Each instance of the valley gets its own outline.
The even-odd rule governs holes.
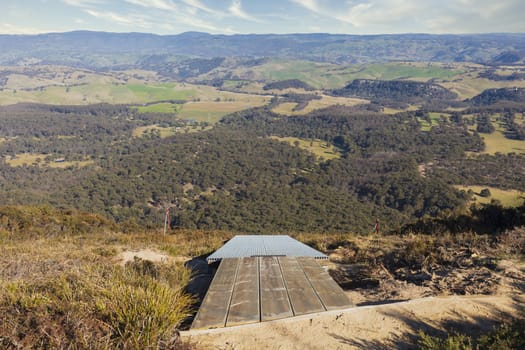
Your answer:
[[[356,347],[413,347],[462,332],[478,345],[496,324],[520,325],[523,314],[522,300],[525,289],[525,71],[522,34],[439,36],[406,35],[358,37],[340,35],[228,36],[187,33],[176,36],[140,35],[145,41],[141,50],[129,50],[134,34],[77,32],[27,37],[0,54],[0,316],[0,347],[12,349],[42,344],[41,348],[234,348],[246,346],[272,348],[305,332],[318,335],[325,345]],[[354,310],[262,324],[260,329],[248,328],[196,334],[186,331],[201,300],[188,290],[193,277],[190,264],[199,262],[236,234],[286,234],[330,256],[324,267],[358,307]],[[73,44],[80,38],[90,38],[85,48]],[[373,332],[371,322],[389,331]],[[459,317],[467,305],[469,320]],[[52,49],[45,48],[51,37],[56,41]],[[169,207],[166,234],[161,234]],[[0,34],[0,43],[14,39]],[[278,331],[279,336],[269,338],[266,333]],[[307,336],[304,346],[316,340]],[[506,312],[494,312],[502,304]]]

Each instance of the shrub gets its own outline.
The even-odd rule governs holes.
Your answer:
[[[481,190],[479,195],[486,198],[491,196],[491,193],[489,189],[487,188],[485,188]]]
[[[456,334],[450,335],[446,338],[436,337],[428,335],[421,331],[419,333],[420,338],[418,344],[421,350],[469,350],[473,349],[472,345],[472,341],[470,337],[462,334]]]
[[[181,265],[176,264],[153,266],[151,262],[145,263],[140,261],[129,267],[124,268],[120,266],[88,267],[76,273],[64,273],[39,280],[0,283],[0,348],[52,349],[57,348],[96,349],[118,348],[123,349],[174,348],[181,345],[177,335],[177,328],[188,315],[193,301],[189,295],[184,294],[183,289],[188,282],[190,273]]]
[[[445,337],[431,336],[419,330],[419,339],[417,343],[421,350],[469,350],[473,349],[480,350],[506,350],[525,349],[525,319],[515,319],[508,322],[503,323],[498,326],[492,331],[474,340],[470,337],[466,335],[457,333],[452,334]],[[474,348],[473,343],[478,343]]]
[[[525,349],[525,319],[518,319],[509,323],[505,323],[498,326],[490,333],[481,337],[480,336],[478,349],[497,350]]]

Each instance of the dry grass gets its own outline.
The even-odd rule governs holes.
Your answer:
[[[190,312],[192,299],[182,291],[190,278],[189,271],[181,265],[183,260],[213,252],[235,235],[231,232],[187,230],[174,230],[165,235],[161,233],[161,227],[155,231],[133,228],[129,234],[120,232],[125,228],[129,231],[132,226],[118,226],[96,215],[56,210],[46,207],[0,207],[0,323],[0,348],[151,349],[188,349],[190,345],[182,343],[177,337],[176,329]],[[410,278],[406,271],[428,271],[425,269],[456,269],[458,259],[475,269],[486,269],[483,254],[522,254],[525,241],[524,230],[515,230],[495,242],[488,237],[472,234],[456,235],[360,236],[353,234],[290,234],[295,238],[338,259],[339,263],[358,264],[373,272],[389,270],[387,278]],[[161,252],[176,258],[163,263],[137,259],[122,265],[119,252],[144,249]],[[453,281],[459,287],[463,281]]]
[[[135,137],[142,137],[148,134],[153,133],[158,133],[161,138],[165,138],[176,134],[175,128],[173,127],[162,127],[158,125],[149,125],[147,126],[143,126],[135,128],[132,132],[132,136]]]
[[[483,134],[481,135],[485,143],[486,147],[483,153],[489,154],[493,154],[500,153],[505,154],[512,153],[525,154],[525,141],[521,140],[514,140],[506,138],[504,134],[501,131],[497,130],[490,134]]]
[[[444,87],[458,94],[460,99],[465,99],[474,97],[482,92],[487,89],[494,88],[517,87],[525,87],[525,81],[521,80],[515,81],[495,81],[483,78],[478,78],[475,73],[471,73],[471,74],[451,82],[444,82],[439,84]]]
[[[305,115],[315,110],[329,107],[334,105],[353,106],[369,103],[368,100],[354,98],[338,97],[324,95],[320,95],[323,97],[319,100],[315,100],[309,101],[306,107],[300,110],[294,111],[294,109],[297,105],[297,103],[290,102],[282,103],[276,106],[272,111],[281,114],[293,116],[298,115]]]
[[[23,154],[19,154],[14,158],[6,157],[6,163],[12,167],[27,166],[36,166],[57,168],[80,167],[84,167],[95,163],[93,160],[75,161],[68,161],[60,160],[46,161],[46,157],[49,156],[45,154],[41,154],[25,153]]]
[[[310,152],[316,156],[320,161],[325,161],[327,160],[340,158],[342,154],[339,149],[328,142],[316,139],[312,140],[308,140],[294,137],[279,137],[273,136],[270,138],[280,141],[289,143],[292,146],[298,147],[305,150]]]
[[[407,111],[415,111],[419,109],[420,107],[415,105],[410,105],[408,108],[404,109],[396,109],[388,107],[385,107],[382,111],[386,114],[394,114]]]
[[[268,102],[271,97],[242,93],[224,92],[213,87],[184,83],[162,83],[155,72],[142,71],[138,70],[98,73],[87,70],[80,70],[66,67],[44,66],[34,66],[29,68],[25,67],[9,67],[9,70],[15,72],[9,76],[4,90],[0,92],[0,105],[14,104],[20,102],[30,102],[50,104],[64,104],[83,105],[97,103],[130,104],[144,103],[167,100],[179,100],[211,102],[216,100],[243,103],[243,107],[238,106],[236,110],[262,105]],[[158,110],[167,111],[169,106],[161,105],[144,109],[149,112]],[[207,111],[214,111],[208,107]]]
[[[136,259],[122,266],[119,252],[149,248],[175,256],[196,256],[216,250],[231,234],[219,232],[189,231],[175,231],[166,236],[156,232],[139,230],[134,234],[121,233],[119,227],[95,215],[33,207],[0,207],[0,339],[0,348],[11,348],[140,349],[153,348],[157,349],[190,348],[178,339],[176,330],[191,312],[193,298],[183,292],[190,278],[190,271],[183,266],[183,259],[171,259],[165,263]]]
[[[222,98],[217,96],[221,101],[210,100],[212,101],[191,102],[184,104],[178,115],[179,119],[187,119],[214,124],[227,114],[251,108],[261,106],[267,103],[267,98],[259,96],[255,97],[242,96],[238,100],[240,94],[234,97],[230,96],[229,93],[222,93]],[[222,99],[236,99],[233,101],[225,101]],[[210,96],[214,96],[212,93]]]

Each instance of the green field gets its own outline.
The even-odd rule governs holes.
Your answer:
[[[432,79],[451,80],[465,72],[462,68],[438,63],[410,63],[400,62],[379,64],[340,66],[335,64],[284,60],[272,60],[261,65],[253,67],[241,67],[233,70],[233,75],[240,79],[251,80],[278,81],[292,79],[299,79],[316,88],[338,88],[343,86],[351,80],[360,78],[389,80],[398,79],[408,79],[426,81]],[[237,87],[237,82],[228,82],[226,88],[233,86]]]
[[[168,114],[177,113],[181,108],[181,106],[177,104],[171,103],[153,103],[155,104],[150,104],[136,107],[137,110],[141,113],[164,113]]]
[[[159,84],[155,85],[137,84],[122,85],[116,84],[91,84],[67,87],[55,86],[46,87],[41,90],[23,91],[17,91],[17,92],[5,90],[0,92],[0,104],[11,104],[19,102],[32,102],[50,104],[88,104],[99,103],[130,104],[143,103],[166,100],[182,100],[193,99],[196,95],[196,91],[192,88],[183,88],[180,84],[172,83],[170,84]]]
[[[184,104],[178,114],[178,118],[187,120],[191,120],[199,122],[206,122],[210,124],[215,124],[223,117],[228,114],[264,104],[264,99],[259,98],[260,101],[253,100],[253,102],[240,100],[238,101],[214,101],[192,102]]]
[[[490,134],[481,134],[486,146],[484,153],[491,154],[501,153],[502,154],[514,153],[521,154],[525,154],[525,141],[521,140],[514,140],[506,138],[504,134],[499,130],[497,130]]]
[[[430,112],[429,115],[430,122],[427,120],[422,118],[418,118],[418,119],[421,124],[421,130],[424,131],[430,131],[431,128],[440,124],[443,118],[447,119],[451,116],[449,115],[451,114]]]
[[[525,154],[525,140],[519,140],[509,139],[504,136],[505,129],[496,121],[500,114],[496,114],[491,117],[492,123],[495,127],[495,131],[489,134],[485,133],[481,133],[480,135],[484,141],[485,145],[485,150],[481,153],[490,154],[494,154],[498,153],[505,154],[514,153],[521,154]],[[473,131],[476,130],[476,125],[469,127],[469,130]],[[521,115],[516,118],[516,120],[520,120],[522,117]]]
[[[309,140],[293,137],[277,137],[273,136],[272,139],[288,143],[292,146],[300,148],[310,152],[316,156],[320,161],[324,161],[332,159],[336,159],[341,157],[341,151],[336,147],[329,143],[325,141],[314,139],[316,140]]]
[[[472,201],[473,203],[487,204],[491,203],[492,200],[496,200],[500,202],[502,206],[507,207],[515,207],[519,206],[523,204],[525,199],[525,194],[523,191],[513,190],[502,190],[497,188],[482,186],[455,186],[457,189],[466,191],[471,190],[474,194]],[[489,197],[484,197],[480,196],[480,191],[486,188],[488,188],[491,194]]]
[[[430,79],[439,79],[448,80],[464,73],[463,69],[438,63],[413,63],[396,63],[374,64],[363,66],[351,73],[353,79],[364,78],[386,80],[402,79],[421,80],[426,81]]]

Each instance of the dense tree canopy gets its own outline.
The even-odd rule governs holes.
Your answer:
[[[132,137],[131,133],[136,127],[155,124],[174,128],[182,122],[173,115],[140,114],[134,107],[102,105],[79,107],[61,107],[30,105],[18,105],[0,108],[0,155],[0,200],[7,204],[50,204],[57,207],[82,209],[104,214],[117,221],[161,225],[165,206],[173,206],[172,227],[215,228],[247,232],[344,231],[370,232],[376,219],[382,220],[384,229],[393,229],[425,217],[437,217],[465,206],[469,195],[452,188],[453,184],[475,184],[524,189],[522,165],[525,161],[522,155],[466,157],[466,152],[479,152],[485,146],[478,134],[467,129],[466,121],[459,112],[423,131],[422,124],[428,117],[425,112],[415,111],[386,115],[373,108],[335,106],[313,112],[303,117],[289,117],[272,113],[268,108],[259,108],[231,114],[210,130],[162,138],[154,132],[143,137]],[[295,138],[299,140],[319,140],[339,148],[341,156],[327,161],[296,145],[276,140],[274,136]],[[41,155],[45,158],[23,166],[10,166],[9,157],[20,157],[27,153]],[[59,168],[51,166],[56,158],[72,162],[69,166]],[[520,126],[508,113],[506,124]],[[428,163],[425,173],[421,173],[420,165]],[[90,160],[81,166],[73,161]]]

